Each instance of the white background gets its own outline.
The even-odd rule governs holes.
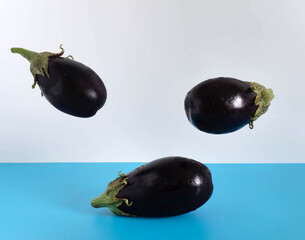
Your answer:
[[[305,0],[220,0],[198,1],[151,0],[67,1],[50,0],[28,1],[0,0],[0,142],[0,162],[48,162],[137,161],[144,162],[171,155],[183,156],[210,163],[239,162],[243,163],[258,162],[305,162],[304,126],[305,94]],[[184,112],[184,99],[187,92],[201,81],[220,76],[228,76],[247,81],[256,81],[274,90],[275,96],[267,113],[255,122],[253,131],[246,127],[234,133],[223,135],[213,135],[200,132],[189,123]],[[87,119],[76,118],[58,111],[40,96],[39,88],[31,89],[33,78],[29,70],[29,63],[19,55],[10,53],[10,47],[21,47],[40,52],[45,51],[58,52],[61,42],[69,55],[95,70],[103,80],[108,92],[108,98],[104,107],[94,117]]]

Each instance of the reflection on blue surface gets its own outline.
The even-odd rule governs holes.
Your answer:
[[[285,239],[294,240],[305,239],[304,225],[305,221],[305,164],[208,164],[212,173],[214,185],[214,192],[210,200],[201,208],[191,213],[179,216],[167,218],[135,218],[115,216],[107,209],[95,209],[90,206],[91,199],[105,191],[108,182],[116,178],[119,169],[126,173],[141,165],[138,163],[55,163],[50,164],[0,164],[0,239],[11,240],[40,240],[59,239],[118,240],[157,239],[178,240],[182,239],[233,240],[245,239],[250,240]]]

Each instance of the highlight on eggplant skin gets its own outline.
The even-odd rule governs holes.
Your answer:
[[[107,92],[104,83],[96,73],[92,69],[87,66],[68,57],[60,57],[64,54],[64,50],[60,45],[61,51],[60,53],[54,53],[46,52],[38,53],[21,48],[13,48],[10,50],[14,53],[18,53],[31,62],[30,69],[34,78],[33,89],[37,83],[42,94],[55,108],[65,113],[73,116],[86,118],[94,116],[98,110],[104,106],[107,96]]]
[[[123,216],[163,217],[173,216],[187,213],[195,210],[207,202],[211,196],[213,191],[213,186],[211,173],[209,169],[203,164],[194,160],[182,157],[167,157],[152,161],[137,168],[126,175],[120,174],[114,181],[110,182],[105,192],[98,197],[92,200],[91,205],[96,208],[103,207],[107,207],[116,214]]]
[[[203,132],[214,134],[221,134],[230,133],[238,130],[248,124],[251,129],[253,128],[253,122],[259,118],[263,114],[267,111],[271,101],[274,97],[272,89],[267,89],[263,86],[254,82],[247,82],[232,78],[226,77],[220,77],[201,82],[190,90],[187,94],[184,103],[185,112],[190,123]]]

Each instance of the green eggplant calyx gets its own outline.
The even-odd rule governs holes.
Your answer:
[[[57,53],[44,52],[40,53],[35,52],[21,48],[11,48],[12,53],[17,53],[21,55],[25,58],[30,62],[30,70],[34,78],[34,83],[32,86],[33,90],[35,88],[37,81],[37,75],[42,75],[43,77],[48,76],[46,77],[50,78],[49,71],[48,73],[49,58],[52,57],[59,57],[63,55],[64,54],[64,50],[60,44],[60,46],[61,52]]]
[[[73,56],[71,55],[66,56],[68,57],[64,57],[68,59],[69,58],[73,60],[74,60]]]
[[[123,174],[119,173],[119,177],[117,178],[113,181],[109,183],[106,190],[103,194],[96,198],[91,201],[91,203],[92,207],[96,208],[107,207],[114,213],[118,215],[125,216],[134,216],[134,215],[124,212],[117,208],[124,202],[125,202],[127,206],[131,206],[133,204],[128,199],[124,198],[117,198],[116,196],[119,192],[122,189],[128,184],[127,181],[128,178]]]
[[[250,86],[251,90],[256,93],[256,97],[254,102],[258,107],[254,115],[249,123],[250,130],[251,129],[253,128],[253,122],[256,120],[267,111],[274,96],[272,89],[268,89],[261,85],[257,83],[253,82],[246,82],[251,85]]]

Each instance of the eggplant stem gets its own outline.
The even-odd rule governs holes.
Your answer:
[[[120,173],[123,171],[119,171],[118,174],[119,177],[124,177],[126,175],[124,173]]]
[[[35,89],[37,83],[36,79],[34,79],[34,83],[32,85],[32,89]]]
[[[60,44],[59,48],[61,49],[61,52],[54,54],[53,54],[49,57],[59,57],[63,55],[64,53],[65,52],[63,47],[61,46],[64,44]]]
[[[123,176],[121,176],[120,171],[119,174],[120,176],[113,181],[109,183],[105,192],[101,195],[91,201],[91,205],[95,208],[108,207],[113,213],[124,216],[134,216],[132,215],[124,212],[118,208],[124,201],[127,206],[131,206],[133,204],[126,198],[117,198],[116,196],[120,191],[122,189],[126,186],[127,182],[127,177]]]
[[[123,200],[127,206],[131,206],[133,204],[132,200],[130,203],[128,199],[123,199]]]
[[[49,79],[50,77],[48,70],[49,58],[52,57],[59,57],[63,55],[64,54],[64,50],[61,43],[60,47],[61,51],[61,52],[57,53],[43,52],[39,53],[21,48],[11,48],[11,52],[13,53],[17,53],[24,57],[25,58],[30,62],[30,69],[32,74],[34,78],[34,83],[32,86],[33,90],[35,88],[37,81],[37,75],[40,75],[44,77],[47,76]]]
[[[128,184],[127,180],[128,178],[127,177],[123,179],[122,181],[126,186]]]
[[[31,51],[23,48],[19,48],[13,47],[15,48],[11,48],[11,52],[13,53],[17,53],[21,55],[29,61],[32,62],[30,61],[38,55],[38,53],[37,52]]]
[[[70,58],[70,59],[74,60],[73,56],[71,55],[69,55],[65,58]]]
[[[250,86],[251,90],[255,93],[256,93],[255,101],[254,102],[258,107],[252,119],[250,120],[254,121],[256,120],[267,111],[269,106],[270,106],[270,103],[274,97],[274,95],[272,89],[268,89],[264,87],[264,86],[254,82],[247,82]]]
[[[249,128],[252,129],[254,128],[253,121],[252,119],[249,123]]]

